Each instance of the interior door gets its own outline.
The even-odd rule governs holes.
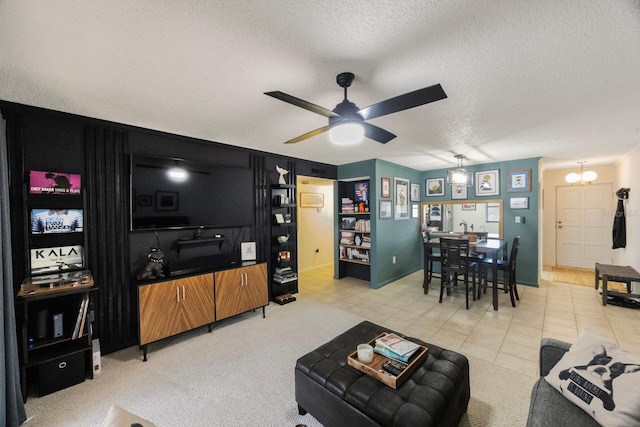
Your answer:
[[[583,268],[593,268],[596,262],[612,264],[611,239],[613,217],[611,213],[613,196],[610,184],[592,184],[583,186],[567,186],[557,187],[556,194],[556,204],[557,208],[556,217],[556,240],[557,244],[556,257],[556,263],[560,266]]]

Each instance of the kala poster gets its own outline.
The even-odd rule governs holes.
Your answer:
[[[29,192],[32,194],[66,194],[77,195],[81,194],[81,174],[73,174],[56,172],[38,171],[33,170],[30,171],[29,186]]]

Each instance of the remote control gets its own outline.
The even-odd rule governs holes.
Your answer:
[[[382,366],[383,370],[397,377],[401,374],[404,369],[405,369],[406,365],[396,361],[389,360],[385,362],[384,362]]]

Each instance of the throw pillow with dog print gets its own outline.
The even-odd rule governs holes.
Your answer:
[[[623,426],[640,425],[640,357],[624,351],[615,344],[589,331],[583,331],[568,351],[544,379],[565,397],[585,411],[603,426]]]

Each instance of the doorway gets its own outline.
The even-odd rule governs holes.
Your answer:
[[[611,184],[591,184],[583,186],[560,186],[556,188],[556,265],[561,266],[593,269],[596,262],[611,264],[612,260],[611,244],[612,216],[612,193]]]
[[[302,200],[301,193],[313,194],[315,200],[323,200],[322,206],[302,207],[301,203],[297,203],[297,236],[298,272],[322,267],[333,273],[334,253],[334,180],[303,176],[298,175],[296,180],[297,194],[298,201]]]

